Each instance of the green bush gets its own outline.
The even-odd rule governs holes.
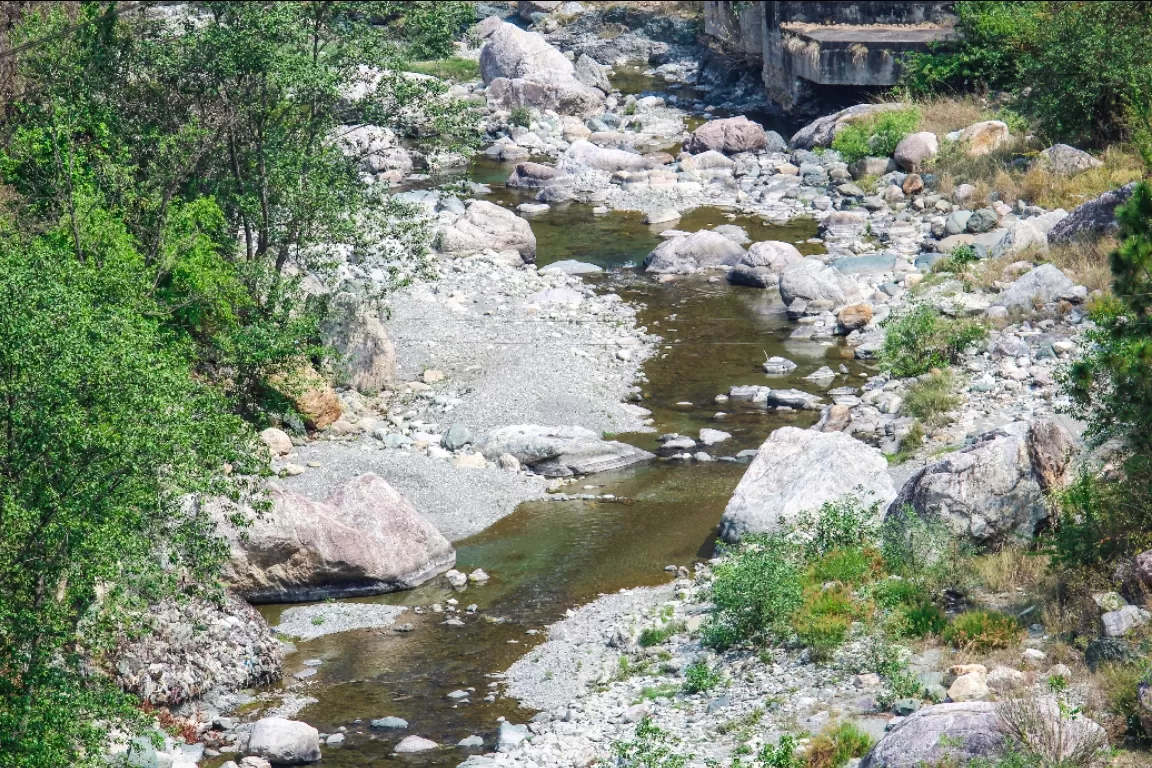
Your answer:
[[[788,620],[803,601],[802,578],[794,547],[779,537],[751,536],[715,567],[710,593],[713,610],[702,631],[704,645],[721,649],[743,644],[758,644],[785,638],[789,633]]]
[[[885,608],[893,608],[903,605],[914,605],[928,599],[928,595],[921,583],[901,578],[888,578],[873,585],[870,595],[874,602],[878,605]]]
[[[948,256],[936,262],[933,266],[932,271],[937,272],[945,272],[957,274],[964,274],[970,266],[979,260],[975,248],[971,245],[960,245],[953,249]]]
[[[688,665],[685,671],[685,679],[682,689],[687,694],[703,693],[712,690],[723,682],[723,674],[719,668],[715,668],[702,658]]]
[[[810,558],[818,557],[837,549],[847,549],[863,547],[874,542],[881,513],[879,501],[868,505],[857,493],[849,493],[834,501],[826,502],[817,509],[805,511],[798,515],[793,527],[794,535],[802,541],[806,556]]]
[[[884,157],[891,156],[902,139],[915,131],[919,124],[921,114],[915,109],[902,109],[883,112],[850,124],[838,133],[833,139],[832,148],[841,154],[843,159],[850,163],[867,156]]]
[[[966,541],[956,536],[945,523],[922,518],[913,507],[906,505],[889,512],[881,530],[881,552],[886,566],[889,572],[914,582],[931,594],[937,594],[946,590],[965,592],[975,577],[971,566],[972,548]]]
[[[940,634],[947,627],[947,619],[942,609],[929,601],[924,600],[918,603],[902,606],[897,614],[894,627],[901,636],[921,638]]]
[[[943,640],[954,647],[981,652],[1012,647],[1020,638],[1023,632],[1021,625],[1016,618],[999,612],[983,610],[974,610],[958,615],[943,631]]]
[[[681,740],[655,725],[649,717],[645,717],[637,726],[634,739],[630,741],[619,741],[614,743],[612,748],[616,759],[615,765],[619,768],[684,768],[691,759],[693,755],[681,753],[678,749]]]
[[[864,757],[874,744],[873,738],[851,722],[843,722],[835,726],[830,726],[812,739],[805,753],[807,768],[841,768],[854,758]]]
[[[886,333],[885,340],[879,356],[882,367],[889,374],[902,378],[922,375],[935,368],[943,368],[956,362],[967,347],[985,338],[987,329],[975,320],[945,317],[928,304],[916,304],[912,308],[895,315],[884,322]]]
[[[792,619],[792,626],[801,644],[810,650],[812,657],[817,660],[825,660],[847,640],[852,623],[861,612],[861,608],[855,603],[850,592],[842,587],[824,588],[814,587],[808,591],[803,604]]]
[[[961,33],[957,40],[928,53],[904,58],[902,82],[912,93],[1007,90],[1017,95],[1016,109],[1036,119],[1051,139],[1074,143],[1112,141],[1147,127],[1152,107],[1152,57],[1147,56],[1147,41],[1152,32],[1152,7],[1145,3],[1104,0],[1087,3],[1057,2],[1006,2],[961,1],[955,4]]]
[[[515,107],[510,111],[509,118],[509,124],[526,128],[531,125],[533,118],[531,109],[526,107]]]

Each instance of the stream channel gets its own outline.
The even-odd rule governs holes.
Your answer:
[[[499,716],[520,724],[535,714],[500,696],[492,703],[482,701],[499,674],[546,636],[546,626],[564,617],[565,611],[613,590],[669,582],[666,564],[689,566],[712,555],[717,523],[747,464],[730,461],[703,463],[662,460],[587,477],[564,491],[613,494],[625,502],[531,501],[481,533],[456,543],[458,570],[485,569],[492,581],[455,594],[440,577],[415,590],[358,600],[425,607],[455,596],[462,607],[475,602],[479,610],[460,627],[445,626],[443,613],[403,614],[398,622],[413,622],[416,631],[400,634],[386,630],[339,633],[304,642],[286,660],[286,678],[305,669],[304,660],[321,662],[299,693],[319,699],[296,716],[327,733],[348,727],[344,746],[324,749],[323,764],[332,768],[459,765],[468,755],[494,750]],[[540,267],[566,258],[595,263],[606,271],[584,278],[599,291],[614,291],[639,308],[639,324],[665,339],[643,367],[647,379],[640,404],[652,411],[654,432],[620,435],[616,438],[655,452],[657,435],[675,431],[695,438],[702,427],[729,431],[733,438],[708,450],[720,458],[759,446],[777,426],[813,424],[815,412],[778,413],[713,400],[734,385],[756,384],[821,392],[821,387],[801,379],[823,365],[848,365],[850,376],[837,378],[837,386],[859,382],[862,369],[843,345],[787,341],[792,328],[776,291],[735,287],[699,276],[660,284],[638,270],[645,255],[660,242],[659,231],[672,227],[692,231],[730,222],[744,227],[753,241],[780,240],[793,243],[806,254],[823,248],[805,241],[816,234],[815,221],[797,221],[782,227],[715,208],[696,209],[670,225],[646,226],[639,213],[592,214],[590,205],[570,204],[532,217]],[[502,186],[515,165],[476,160],[469,178],[493,187],[489,199],[509,206],[530,199]],[[408,756],[393,756],[392,746],[410,733],[444,744],[440,751]],[[800,365],[790,376],[767,377],[760,368],[765,356],[785,355]],[[368,721],[386,716],[402,717],[410,723],[406,731],[372,730]],[[485,747],[466,751],[453,745],[472,733],[484,737]],[[273,626],[287,605],[259,607]],[[469,702],[455,703],[446,694],[457,689],[474,689]]]

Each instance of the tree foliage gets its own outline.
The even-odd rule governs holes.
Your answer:
[[[956,89],[1006,89],[1021,97],[1017,108],[1036,120],[1051,139],[1079,143],[1100,143],[1131,136],[1146,127],[1152,103],[1152,59],[1146,43],[1152,31],[1152,2],[1119,0],[1022,2],[1018,0],[968,1],[956,3],[961,39],[934,52],[912,57],[906,61],[904,81],[915,92],[931,92]]]

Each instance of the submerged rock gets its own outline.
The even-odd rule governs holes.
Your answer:
[[[833,267],[828,266],[816,259],[809,258],[784,270],[780,277],[780,293],[784,303],[789,304],[798,299],[808,302],[823,300],[830,301],[833,307],[859,303],[863,300],[857,282]]]
[[[315,502],[300,494],[275,485],[269,490],[273,508],[240,531],[227,524],[223,526],[232,548],[224,576],[238,594],[253,602],[284,602],[309,601],[332,597],[376,594],[414,587],[450,567],[455,561],[455,552],[448,540],[387,482],[370,472],[349,481],[324,502]]]
[[[537,473],[548,477],[560,477],[611,470],[652,459],[653,454],[621,442],[604,440],[590,430],[575,426],[514,425],[493,430],[476,448],[490,460],[495,461],[502,455],[508,454]]]
[[[276,717],[270,717],[259,720],[253,725],[248,744],[248,754],[263,758],[276,765],[300,765],[320,761],[319,735],[317,729],[305,723]]]
[[[784,426],[777,430],[763,443],[727,505],[720,524],[720,537],[731,543],[750,533],[767,533],[783,531],[802,512],[815,509],[825,502],[837,500],[849,493],[861,493],[865,503],[879,502],[885,506],[896,494],[887,470],[887,461],[877,449],[839,432],[819,432]]]
[[[678,236],[665,241],[658,246],[646,257],[644,264],[646,271],[660,273],[689,273],[702,269],[716,267],[733,266],[744,257],[745,252],[742,247],[720,233],[705,230],[684,236]]]

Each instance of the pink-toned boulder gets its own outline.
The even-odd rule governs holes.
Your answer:
[[[762,126],[742,116],[710,121],[700,126],[683,144],[684,151],[694,154],[711,150],[729,154],[744,152],[753,152],[767,148],[767,136]]]
[[[291,602],[384,593],[414,587],[454,565],[456,551],[442,534],[387,482],[370,472],[350,481],[321,503],[275,484],[269,489],[273,508],[254,518],[249,526],[239,531],[228,523],[221,526],[230,543],[230,559],[224,575],[232,588],[250,602]]]
[[[968,156],[975,157],[988,155],[1005,145],[1010,139],[1009,127],[1004,122],[992,120],[976,123],[964,129],[960,135],[959,140]]]

